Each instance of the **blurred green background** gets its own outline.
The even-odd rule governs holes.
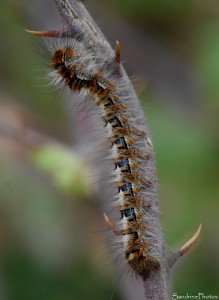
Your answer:
[[[132,299],[131,293],[126,295],[128,288],[119,280],[121,287],[115,282],[115,267],[103,250],[107,245],[101,226],[102,212],[96,209],[95,190],[88,181],[90,171],[84,167],[83,160],[77,150],[77,138],[73,139],[76,129],[71,122],[71,110],[66,113],[66,102],[49,87],[43,76],[46,67],[41,56],[37,39],[27,34],[24,28],[40,30],[58,27],[60,19],[52,1],[32,1],[0,0],[1,39],[0,56],[0,261],[0,299],[111,299]],[[87,0],[86,5],[112,44],[118,39],[121,44],[124,63],[142,102],[154,144],[158,175],[161,223],[166,240],[170,247],[175,248],[183,244],[195,231],[201,222],[203,226],[201,237],[195,248],[179,262],[171,274],[172,291],[181,295],[202,293],[219,296],[219,237],[218,232],[219,194],[219,31],[219,3],[215,1],[193,0],[180,1],[168,0],[115,0],[107,1]],[[133,288],[137,300],[143,299],[137,288]]]

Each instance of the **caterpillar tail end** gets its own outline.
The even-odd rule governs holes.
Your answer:
[[[196,232],[192,237],[192,238],[187,241],[178,251],[180,255],[181,256],[188,252],[189,249],[195,244],[199,237],[201,232],[202,226],[202,224],[200,224]]]

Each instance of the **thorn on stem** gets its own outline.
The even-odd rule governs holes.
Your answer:
[[[114,234],[119,235],[120,235],[120,233],[118,229],[116,229],[115,225],[114,225],[105,212],[103,215],[106,223],[109,227],[114,233]]]
[[[46,31],[33,31],[25,29],[25,31],[29,33],[34,35],[48,37],[52,37],[57,38],[55,37],[60,37],[60,31],[56,30]]]
[[[202,227],[202,225],[200,224],[197,231],[196,232],[191,239],[184,244],[178,251],[180,255],[181,256],[185,254],[195,243],[198,239],[199,238]]]
[[[114,49],[115,55],[115,60],[119,65],[121,61],[121,50],[120,43],[117,41],[116,40],[115,51]]]

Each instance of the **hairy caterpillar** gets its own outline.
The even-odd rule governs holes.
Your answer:
[[[67,0],[54,0],[65,22],[65,26],[63,29],[44,32],[29,32],[46,38],[49,42],[47,43],[51,68],[50,76],[54,85],[65,85],[73,92],[78,92],[82,98],[93,102],[108,132],[106,138],[111,143],[111,161],[114,166],[114,183],[118,191],[116,204],[120,212],[121,220],[115,227],[105,213],[105,219],[115,234],[121,237],[123,246],[123,255],[124,259],[133,271],[144,279],[162,268],[168,269],[178,257],[186,252],[197,239],[200,229],[193,238],[174,255],[170,258],[166,255],[167,249],[161,236],[158,216],[156,182],[156,176],[152,143],[148,129],[145,123],[144,115],[136,96],[125,76],[120,61],[120,47],[118,41],[113,54],[109,48],[102,35],[90,22],[89,15],[78,15],[69,5]],[[79,5],[76,1],[75,6]]]
[[[142,276],[159,267],[159,262],[153,255],[149,239],[150,233],[146,236],[142,235],[142,227],[144,231],[145,220],[142,220],[145,213],[145,209],[150,212],[150,200],[148,196],[147,208],[143,208],[143,201],[144,193],[150,194],[154,184],[153,179],[149,177],[142,177],[141,170],[142,165],[150,162],[150,151],[151,145],[149,139],[143,131],[132,122],[130,122],[130,117],[128,109],[128,102],[118,82],[118,78],[114,79],[114,72],[116,72],[117,65],[111,66],[111,71],[105,65],[105,58],[98,55],[98,63],[95,58],[88,44],[87,48],[82,44],[79,39],[68,41],[68,46],[58,46],[57,49],[50,50],[52,74],[55,82],[63,82],[73,91],[80,92],[82,96],[89,97],[89,101],[94,101],[100,111],[103,120],[108,129],[108,137],[112,146],[112,157],[115,167],[115,183],[118,188],[118,205],[121,216],[121,223],[116,230],[117,234],[122,236],[124,253],[125,258],[132,269]]]

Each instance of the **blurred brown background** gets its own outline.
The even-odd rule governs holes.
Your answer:
[[[66,100],[59,101],[60,96],[53,92],[43,77],[45,66],[37,39],[27,34],[24,29],[43,30],[55,28],[60,24],[60,18],[52,1],[0,0],[1,39],[0,56],[0,261],[0,300],[15,299],[81,299],[133,299],[142,300],[139,284],[126,286],[122,278],[117,288],[114,265],[103,250],[107,245],[104,235],[101,211],[95,208],[95,187],[87,182],[90,177],[77,150],[77,134],[80,129],[73,126],[73,110],[67,109]],[[181,295],[202,293],[219,296],[219,240],[218,233],[219,195],[219,31],[219,1],[191,0],[182,1],[168,0],[114,0],[108,1],[86,0],[86,6],[111,43],[119,39],[122,49],[122,59],[142,102],[154,143],[159,184],[161,223],[167,243],[172,248],[179,246],[193,234],[201,222],[203,229],[199,242],[190,253],[179,262],[171,274],[172,280],[172,291]]]

